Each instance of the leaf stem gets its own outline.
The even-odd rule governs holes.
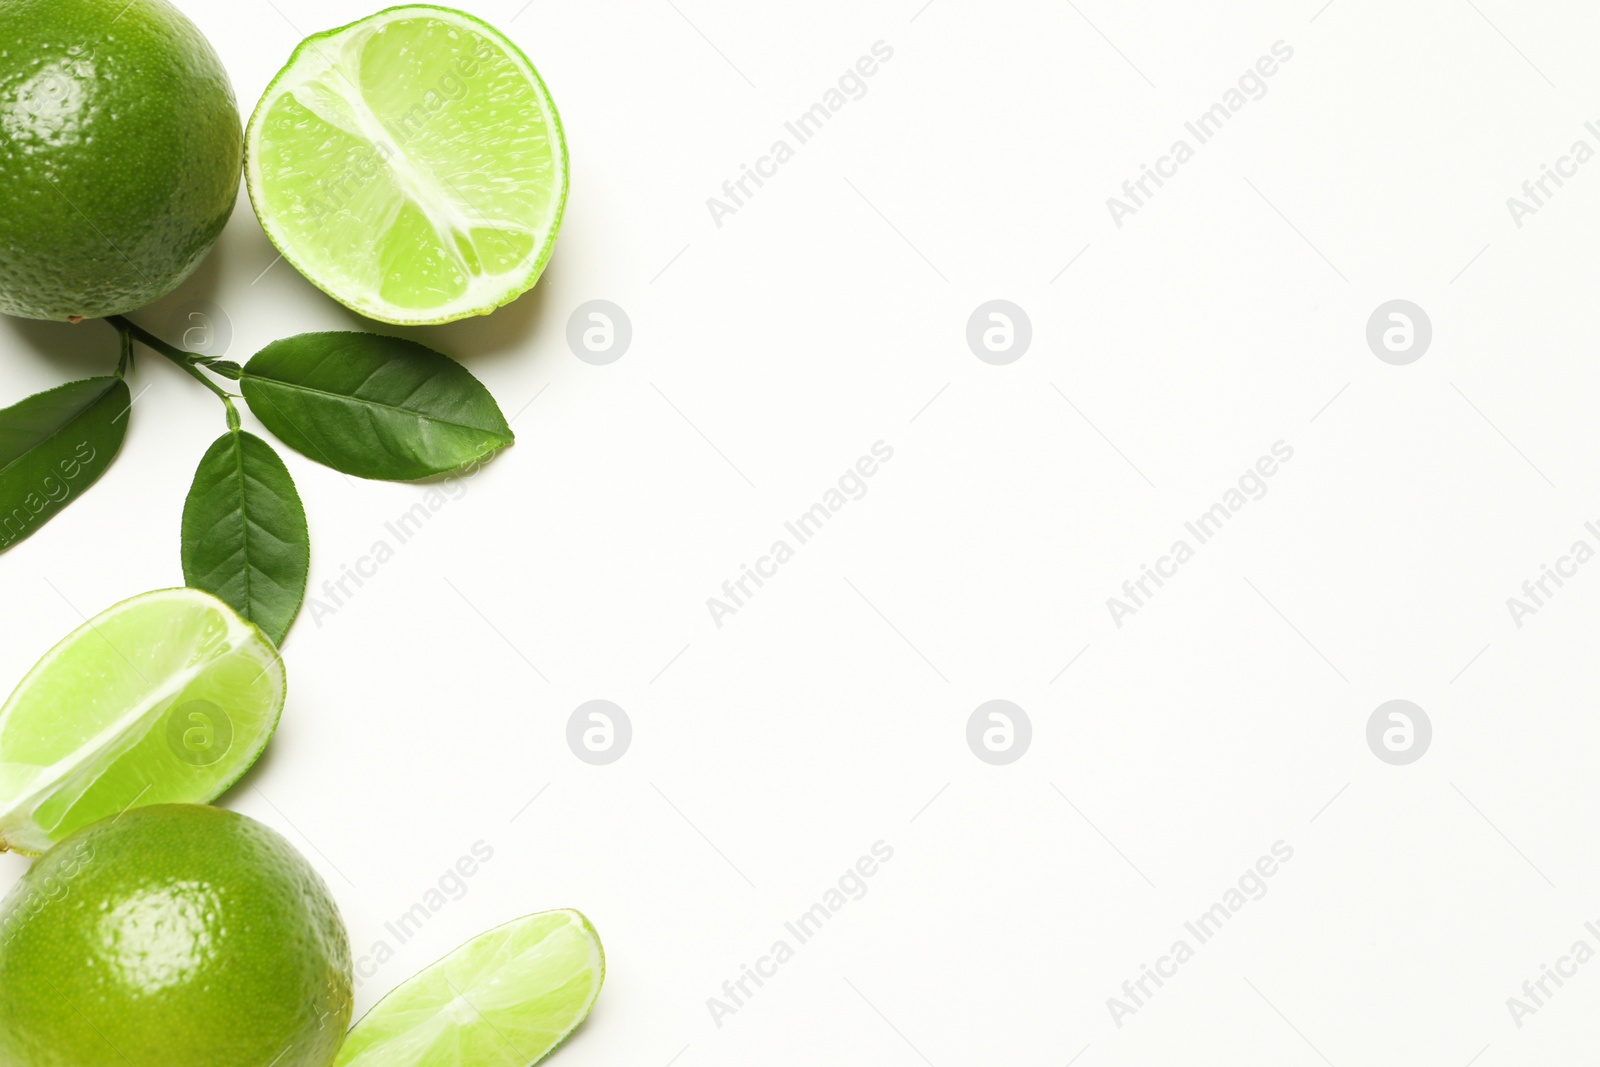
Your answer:
[[[112,324],[117,328],[120,342],[120,355],[118,364],[114,375],[120,379],[124,378],[126,373],[132,365],[133,359],[133,336],[131,332],[118,325]]]
[[[169,359],[215,394],[231,407],[231,394],[203,374],[200,368],[214,362],[210,358],[176,348],[120,315],[106,317],[108,323],[123,333],[125,338],[130,336]]]
[[[197,365],[178,358],[163,350],[157,349],[174,361],[188,374],[215,394],[226,404],[231,404],[231,395],[225,390],[203,374]]]

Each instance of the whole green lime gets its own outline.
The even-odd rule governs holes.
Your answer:
[[[347,934],[333,900],[315,870],[279,834],[244,816],[205,806],[171,805],[135,809],[71,834],[35,864],[0,905],[0,1063],[12,1067],[325,1067],[333,1061],[348,1027],[352,1006],[352,971]]]
[[[236,201],[242,166],[242,128],[230,82],[210,44],[184,15],[164,0],[0,0],[0,313],[40,319],[90,318],[135,310],[167,294],[195,269],[220,233]]]

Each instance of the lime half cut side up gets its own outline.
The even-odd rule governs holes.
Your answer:
[[[558,910],[529,915],[482,934],[394,990],[352,1029],[334,1067],[531,1067],[563,1041],[588,1015],[604,981],[604,952],[594,927],[576,910]]]
[[[261,225],[286,260],[326,293],[365,316],[399,325],[434,324],[491,312],[534,286],[552,252],[568,190],[568,163],[560,120],[541,78],[516,44],[477,18],[447,8],[412,4],[391,9],[303,41],[259,101],[246,132],[246,183]]]
[[[29,673],[0,710],[0,847],[36,856],[76,829],[139,805],[209,802],[230,786],[255,762],[277,725],[285,699],[284,664],[269,639],[220,600],[194,589],[149,592],[122,602],[86,623],[51,650]]]

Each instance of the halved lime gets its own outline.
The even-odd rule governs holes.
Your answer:
[[[541,78],[518,47],[488,24],[456,10],[409,4],[306,39],[269,86],[251,117],[246,136],[246,182],[260,222],[285,259],[336,300],[373,319],[403,325],[439,323],[488,313],[532,288],[550,258],[568,190],[567,156],[560,120]]]
[[[285,699],[284,667],[276,650],[259,630],[213,596],[190,588],[151,592],[123,601],[85,624],[57,645],[30,671],[0,711],[0,848],[38,855],[72,831],[136,805],[207,802],[222,793],[254,763],[276,727]]]
[[[555,910],[527,916],[482,934],[391,992],[352,1029],[334,1067],[531,1067],[564,1040],[588,1016],[604,980],[604,953],[594,926],[577,910]]]

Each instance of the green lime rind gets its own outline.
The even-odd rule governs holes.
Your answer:
[[[137,809],[74,832],[35,863],[0,904],[0,1064],[21,1067],[328,1067],[344,1037],[352,1012],[353,977],[349,939],[337,905],[319,873],[277,831],[244,816],[207,805],[162,805]]]
[[[531,914],[479,935],[389,993],[351,1031],[333,1067],[531,1067],[564,1042],[587,1017],[599,995],[605,976],[605,952],[593,924],[577,910],[564,909]]]
[[[153,591],[118,603],[63,639],[35,665],[0,709],[0,848],[38,856],[75,830],[138,805],[208,802],[225,792],[255,763],[279,724],[287,688],[282,659],[266,635],[217,598],[192,588]]]
[[[136,310],[167,294],[194,271],[221,232],[236,204],[244,135],[231,85],[219,57],[195,25],[166,0],[0,0],[0,249],[0,312],[29,318],[59,320],[99,317]]]
[[[264,91],[245,129],[246,188],[265,233],[286,260],[327,295],[368,318],[397,325],[433,325],[493,312],[533,288],[549,262],[562,222],[570,185],[568,148],[559,112],[544,81],[523,50],[484,20],[455,9],[431,4],[400,5],[304,39]],[[487,41],[513,64],[533,94],[556,171],[542,184],[518,176],[510,185],[540,184],[554,200],[534,222],[540,230],[538,244],[517,259],[517,270],[493,273],[498,283],[483,282],[473,293],[437,302],[400,303],[383,297],[378,289],[437,267],[438,263],[401,264],[394,254],[377,263],[364,284],[338,276],[359,259],[351,249],[364,248],[376,259],[376,246],[406,223],[372,207],[372,186],[410,165],[407,153],[390,142],[403,139],[410,127],[383,123],[365,101],[352,107],[348,96],[360,95],[363,82],[358,68],[348,72],[328,55],[351,38],[378,33],[406,19],[432,19]],[[286,126],[300,130],[307,141],[301,176],[286,180],[281,150],[269,169],[262,166],[268,117],[285,96],[315,79],[321,68],[336,69],[339,77],[328,82],[336,91],[317,94],[321,107],[341,108],[363,128],[357,133],[336,129],[304,106]],[[409,221],[413,229],[429,231],[421,247],[437,260],[440,244],[447,254],[463,249],[462,235],[401,194],[402,207],[415,208]],[[478,120],[447,130],[456,139],[485,136],[491,122]],[[470,206],[502,206],[495,192],[481,190]],[[405,81],[392,75],[374,78],[385,92],[397,92]],[[458,195],[463,177],[438,176]],[[443,113],[448,126],[451,100],[446,99],[429,113]],[[498,131],[481,147],[486,152],[505,139]],[[335,226],[345,224],[353,239],[340,241]],[[316,133],[302,133],[312,123],[321,123]],[[507,175],[493,174],[489,182],[503,182]],[[497,249],[476,250],[493,259]],[[410,123],[416,105],[401,118]],[[397,157],[408,162],[404,168],[393,165]],[[490,121],[510,122],[504,114]],[[432,88],[455,84],[440,80]]]

